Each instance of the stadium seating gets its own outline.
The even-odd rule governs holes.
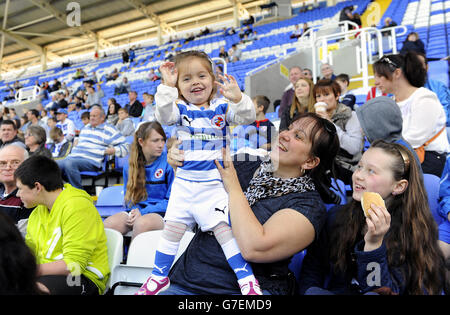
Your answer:
[[[142,233],[136,236],[132,241],[129,248],[126,264],[116,266],[112,272],[111,279],[111,285],[113,294],[118,295],[123,295],[134,294],[138,289],[147,279],[150,275],[154,265],[154,260],[158,241],[162,234],[162,230],[156,230]],[[194,232],[186,231],[180,242],[177,254],[173,263],[175,263],[186,249],[194,236]]]
[[[114,214],[125,210],[124,193],[124,189],[123,185],[118,185],[114,186],[107,187],[102,190],[99,195],[96,203],[96,207],[100,214],[103,219]]]

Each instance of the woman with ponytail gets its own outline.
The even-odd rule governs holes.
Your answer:
[[[167,162],[167,154],[164,149],[165,147],[166,135],[161,125],[157,121],[142,123],[134,134],[134,140],[132,144],[128,164],[125,165],[123,172],[124,186],[124,195],[127,211],[121,212],[107,218],[104,222],[105,227],[117,230],[123,234],[125,234],[132,230],[132,238],[143,232],[162,229],[164,226],[163,218],[166,211],[167,205],[171,190],[171,186],[174,178],[174,172],[171,166]]]
[[[330,209],[326,225],[317,241],[309,248],[302,265],[300,290],[302,294],[370,294],[409,295],[438,294],[442,293],[445,274],[443,254],[438,245],[438,230],[428,205],[427,197],[418,165],[410,150],[400,144],[390,143],[378,140],[364,153],[352,178],[353,186],[352,200],[347,204]],[[365,217],[361,204],[361,198],[364,191],[379,193],[384,200],[385,207],[373,205],[368,211],[370,216]]]
[[[423,173],[433,174],[440,177],[442,173],[446,160],[447,153],[450,152],[450,148],[447,137],[446,126],[446,113],[435,93],[423,87],[425,83],[427,73],[416,53],[412,52],[408,52],[404,56],[399,54],[384,56],[373,65],[375,76],[375,85],[384,93],[392,93],[396,102],[401,109],[403,121],[403,136],[418,153],[420,159],[419,151],[424,148],[424,154],[421,160]]]

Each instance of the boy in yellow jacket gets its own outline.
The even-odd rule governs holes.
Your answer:
[[[28,208],[36,207],[29,218],[27,227],[26,242],[36,257],[38,268],[38,282],[43,290],[53,294],[103,294],[110,272],[108,264],[106,237],[102,220],[89,195],[83,190],[77,189],[68,184],[63,185],[60,169],[54,160],[41,156],[33,156],[23,162],[15,172],[16,181],[18,189],[17,195]]]

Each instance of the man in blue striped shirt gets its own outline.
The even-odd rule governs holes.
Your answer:
[[[80,172],[85,171],[99,171],[101,168],[106,155],[115,155],[122,158],[128,154],[129,148],[125,138],[121,134],[115,127],[104,123],[106,115],[102,107],[97,105],[92,107],[90,114],[90,123],[83,128],[80,133],[77,145],[73,147],[72,151],[65,159],[59,160],[57,162],[62,171],[63,176],[72,186],[82,189],[82,180]]]

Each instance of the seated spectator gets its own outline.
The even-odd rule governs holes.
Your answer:
[[[17,93],[13,90],[10,90],[9,94],[3,98],[3,101],[15,100],[15,93]]]
[[[128,81],[127,77],[123,77],[122,82],[115,86],[114,91],[114,95],[117,95],[129,93],[130,89],[131,91],[131,86],[129,82]]]
[[[98,82],[98,78],[96,72],[97,71],[93,71],[91,75],[88,76],[88,80],[92,81],[92,84],[97,84]]]
[[[336,76],[334,73],[333,67],[328,63],[323,63],[320,68],[322,77],[321,79],[335,80]]]
[[[400,109],[393,99],[385,96],[381,96],[370,100],[355,110],[361,127],[365,137],[370,144],[376,140],[380,139],[390,143],[398,143],[410,150],[416,159],[420,169],[421,169],[419,160],[413,148],[402,136],[402,129],[403,121]]]
[[[31,123],[28,119],[28,118],[27,114],[25,114],[21,117],[20,118],[20,128],[18,125],[18,137],[22,139],[23,139],[23,135],[28,127]]]
[[[389,94],[381,92],[382,91],[375,86],[372,87],[371,87],[366,97],[366,102],[376,97],[382,96],[386,96]]]
[[[302,34],[302,30],[300,28],[299,24],[296,25],[294,30],[290,36],[291,39],[298,39]]]
[[[22,140],[19,139],[17,135],[18,133],[18,129],[16,124],[11,120],[2,120],[0,123],[0,148],[2,148],[7,145],[13,143],[25,149],[26,149],[26,147]]]
[[[59,127],[55,126],[50,131],[50,136],[53,141],[49,146],[48,148],[54,160],[58,160],[66,158],[70,153],[72,149],[72,142],[67,140],[64,136],[63,132],[62,131]]]
[[[85,107],[86,109],[90,109],[93,105],[100,105],[102,106],[103,102],[102,104],[101,98],[104,97],[104,93],[99,84],[97,84],[98,91],[97,89],[97,92],[93,86],[87,86],[87,97],[85,103]]]
[[[425,82],[424,87],[430,90],[436,94],[446,113],[447,121],[447,126],[450,127],[450,91],[448,87],[442,82],[437,80],[430,79],[428,75]],[[427,59],[425,55],[420,53],[416,53],[423,66],[426,71],[428,73],[429,66],[428,65]]]
[[[417,151],[421,164],[424,173],[433,174],[440,177],[446,161],[446,157],[450,150],[446,129],[446,113],[435,93],[423,87],[426,79],[426,72],[420,60],[415,53],[409,52],[404,56],[400,54],[392,55],[385,55],[373,65],[375,80],[375,85],[384,93],[392,93],[396,102],[401,109],[403,121],[403,137]]]
[[[5,120],[11,119],[10,118],[10,112],[9,108],[4,106],[2,109],[2,113],[1,116],[0,121]]]
[[[77,68],[77,69],[73,77],[71,77],[75,80],[82,79],[80,78],[85,78],[85,73],[81,68]]]
[[[143,114],[142,112],[142,117],[143,121],[153,121],[156,119],[155,116],[155,110],[154,95],[145,92],[143,95],[144,102],[142,103],[144,107]]]
[[[300,78],[295,82],[294,89],[294,95],[292,96],[291,105],[287,107],[281,112],[279,129],[280,131],[288,128],[294,118],[299,114],[310,112],[314,112],[315,97],[313,93],[314,85],[312,81],[308,79],[304,78]]]
[[[81,120],[84,126],[83,127],[89,124],[90,120],[90,113],[88,111],[81,113]]]
[[[253,15],[251,15],[248,19],[243,22],[244,27],[245,26],[248,26],[253,24],[255,23],[255,19]]]
[[[77,189],[68,184],[63,185],[61,173],[56,162],[49,158],[38,155],[29,158],[22,163],[15,172],[19,196],[26,207],[36,207],[29,218],[27,227],[26,242],[36,258],[38,281],[47,293],[54,295],[62,294],[67,295],[97,295],[103,293],[110,273],[107,252],[107,241],[102,220],[90,197],[85,191]]]
[[[382,29],[384,29],[397,26],[397,23],[393,21],[390,17],[386,17],[384,21],[384,25],[383,25]],[[389,36],[391,35],[391,31],[389,30],[385,31],[382,31],[382,36]]]
[[[56,114],[57,121],[58,121],[56,125],[58,127],[62,130],[64,135],[68,141],[73,141],[76,131],[75,133],[76,128],[74,122],[67,118],[68,117],[68,113],[66,109],[58,109],[57,113]]]
[[[163,218],[166,210],[174,177],[174,172],[171,166],[167,162],[167,155],[164,151],[166,135],[161,125],[156,122],[146,122],[140,125],[134,136],[134,140],[131,146],[129,161],[124,167],[123,172],[124,188],[124,195],[127,210],[116,214],[105,219],[104,224],[106,228],[111,228],[119,231],[120,233],[125,234],[132,230],[132,239],[141,233],[153,230],[161,230],[164,226],[164,222]]]
[[[114,69],[110,74],[105,76],[106,81],[115,80],[119,77],[119,73],[117,68],[114,68]]]
[[[108,101],[108,112],[106,118],[106,123],[115,126],[119,118],[118,117],[118,109],[121,108],[120,104],[118,104],[115,98],[109,98]]]
[[[33,209],[29,209],[25,208],[20,198],[16,196],[17,190],[16,181],[14,177],[14,172],[23,161],[29,157],[28,152],[25,148],[12,144],[14,145],[8,145],[0,149],[0,212],[7,215],[17,224],[21,221],[26,221],[31,213]]]
[[[235,62],[240,60],[242,54],[242,50],[236,45],[238,44],[233,44],[229,51],[228,52],[230,62]]]
[[[425,54],[425,50],[423,41],[419,38],[419,36],[417,32],[410,32],[407,37],[403,43],[403,45],[400,51],[400,54],[404,55],[408,52],[411,51],[419,53]]]
[[[225,50],[225,46],[221,46],[219,50],[219,58],[221,58],[225,60],[227,62],[229,62],[229,56],[227,52]]]
[[[339,101],[343,104],[349,107],[353,110],[354,110],[354,106],[356,102],[356,97],[348,91],[348,87],[350,82],[350,77],[346,74],[341,74],[337,76],[336,76],[335,80],[339,85],[341,89],[341,95]]]
[[[337,170],[337,178],[341,179],[346,184],[350,184],[352,175],[361,156],[364,142],[360,124],[355,112],[343,104],[339,103],[340,91],[340,87],[335,81],[327,80],[321,80],[316,83],[313,91],[316,102],[325,102],[327,107],[325,112],[315,112],[320,116],[330,121],[335,125],[340,145],[339,153],[336,157]]]
[[[232,163],[231,158],[225,153],[224,160],[224,169],[216,162],[230,200],[229,206],[232,232],[244,257],[251,265],[264,294],[285,295],[295,294],[295,277],[289,270],[288,266],[293,255],[308,247],[319,234],[326,217],[325,203],[330,199],[329,190],[322,187],[329,187],[330,181],[326,174],[331,168],[335,156],[339,148],[338,140],[333,125],[313,114],[305,114],[293,122],[290,129],[280,133],[278,145],[274,147],[267,159],[262,161],[255,158],[245,161],[237,155]],[[241,294],[235,275],[228,263],[215,236],[211,233],[198,230],[190,245],[171,270],[169,275],[171,283],[169,289],[161,294],[180,294],[178,292],[198,294]],[[183,154],[173,146],[168,155],[168,161],[174,168],[183,164]],[[300,133],[304,136],[301,141],[297,140]],[[272,163],[279,167],[274,168]]]
[[[342,10],[341,10],[339,18],[339,22],[347,21],[351,21],[353,17],[354,6],[352,5],[344,7]]]
[[[129,56],[128,52],[124,49],[123,48],[122,55],[122,60],[124,64],[129,62]]]
[[[146,77],[146,81],[150,81],[152,82],[156,81],[160,79],[160,75],[157,74],[153,68],[152,67],[149,71],[149,74],[147,78]]]
[[[128,112],[131,117],[139,117],[142,115],[143,107],[143,106],[137,98],[137,92],[135,91],[130,91],[128,94],[129,99],[129,103],[124,106],[127,108]]]
[[[256,120],[251,124],[247,126],[236,126],[234,130],[242,128],[242,133],[238,135],[240,138],[246,142],[246,146],[250,146],[251,148],[258,149],[260,148],[265,150],[270,151],[272,142],[275,142],[277,134],[276,129],[274,125],[270,120],[266,118],[265,114],[267,110],[270,105],[270,100],[266,96],[260,95],[256,95],[252,100],[255,107],[256,113]]]
[[[250,41],[258,40],[257,32],[256,30],[254,31],[248,35],[247,40]]]
[[[51,158],[52,156],[51,152],[45,147],[46,141],[46,133],[45,129],[36,125],[32,125],[27,128],[25,135],[25,144],[30,156],[35,155],[42,155]]]
[[[37,285],[37,266],[34,256],[25,242],[19,230],[14,224],[13,220],[0,211],[0,296],[15,295],[35,295],[42,294]]]
[[[302,31],[302,35],[304,35],[309,29],[309,27],[307,23],[305,22],[303,25]],[[310,35],[305,35],[308,36]]]
[[[407,295],[441,295],[443,287],[444,261],[438,246],[438,230],[430,211],[425,190],[416,161],[411,152],[401,145],[379,141],[375,142],[363,155],[353,175],[353,193],[351,201],[345,205],[332,208],[328,213],[328,221],[320,236],[308,250],[302,264],[300,279],[300,294],[319,294],[360,295],[364,294]],[[367,191],[379,193],[387,206],[372,205],[368,211],[370,216],[365,217],[361,204],[362,194]],[[410,228],[420,225],[420,229]],[[374,278],[374,267],[377,273]]]
[[[105,123],[105,112],[101,106],[95,105],[90,112],[90,123],[82,129],[79,136],[77,145],[73,147],[71,153],[64,159],[57,161],[63,175],[71,185],[77,188],[82,188],[81,171],[98,171],[101,169],[105,155],[114,155],[118,157],[125,157],[128,153],[128,146],[124,138],[116,128]]]
[[[312,81],[313,81],[313,77],[312,70],[308,69],[309,68],[304,68],[302,73],[303,75],[303,77],[310,79]]]
[[[134,125],[133,121],[129,118],[128,111],[126,108],[121,108],[118,110],[118,114],[119,118],[115,126],[124,137],[127,137],[133,134],[135,131]]]
[[[129,59],[129,61],[130,63],[134,61],[135,56],[135,52],[133,47],[130,47],[128,51]]]
[[[298,66],[292,66],[289,70],[289,79],[290,83],[286,87],[282,95],[279,109],[278,110],[278,116],[281,117],[286,108],[288,108],[291,106],[294,95],[294,85],[302,76],[302,69]]]

